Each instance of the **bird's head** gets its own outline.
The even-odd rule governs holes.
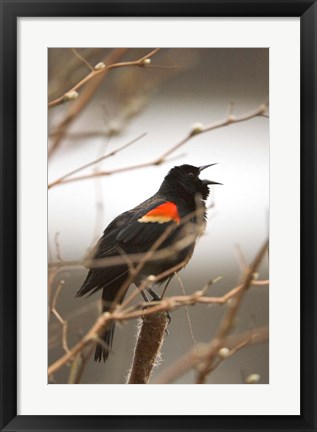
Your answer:
[[[222,184],[213,181],[199,178],[200,173],[205,169],[216,164],[205,165],[200,167],[197,167],[185,164],[185,165],[176,166],[171,169],[165,178],[161,188],[170,190],[175,188],[179,194],[192,196],[194,198],[198,194],[200,194],[202,199],[206,200],[209,194],[209,185],[216,185]]]

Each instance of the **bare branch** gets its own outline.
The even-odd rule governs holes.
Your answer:
[[[108,69],[102,74],[96,75],[95,79],[90,81],[87,85],[83,90],[80,96],[71,105],[67,115],[58,126],[53,142],[48,151],[48,155],[50,158],[59,146],[63,139],[68,129],[72,123],[77,117],[85,108],[91,100],[107,75]],[[128,50],[123,48],[115,49],[104,59],[105,63],[114,63]]]
[[[207,344],[195,348],[186,354],[168,369],[162,375],[157,382],[162,383],[167,383],[173,381],[185,373],[190,369],[197,366],[197,379],[196,381],[199,385],[204,383],[209,373],[216,367],[215,362],[217,363],[220,349],[228,345],[228,337],[229,333],[234,326],[236,314],[246,291],[254,283],[253,276],[256,270],[263,258],[268,246],[268,240],[262,247],[246,272],[244,280],[240,286],[233,289],[225,296],[226,302],[230,299],[227,310],[221,322],[215,338],[214,338]]]
[[[90,71],[93,71],[94,69],[94,67],[83,57],[82,57],[76,49],[73,48],[71,49],[72,51],[76,56],[77,57],[85,64]]]
[[[182,357],[170,367],[161,373],[153,382],[156,384],[167,384],[173,382],[191,369],[196,368],[205,362],[210,350],[209,344],[200,344]],[[269,333],[267,327],[260,327],[262,328],[254,329],[241,333],[242,334],[228,336],[221,345],[219,351],[222,347],[226,347],[232,355],[244,346],[267,342]],[[220,361],[225,359],[220,359]]]
[[[81,380],[82,376],[88,360],[94,349],[93,345],[88,350],[88,352],[86,353],[81,352],[77,354],[77,355],[72,362],[70,370],[70,372],[68,380],[68,384],[79,384]]]
[[[158,48],[153,50],[146,55],[136,60],[110,64],[108,66],[103,62],[98,63],[91,71],[90,73],[61,96],[55,99],[48,103],[48,108],[54,107],[72,99],[67,96],[73,93],[78,91],[81,87],[94,78],[98,75],[107,73],[109,70],[117,68],[136,66],[141,67],[148,66],[146,65],[151,64],[146,61],[151,59],[160,49]],[[76,55],[80,57],[82,61],[84,59],[80,56],[76,51]]]
[[[51,313],[55,316],[62,326],[62,347],[66,353],[69,353],[69,349],[67,339],[68,325],[68,321],[63,318],[60,314],[56,308],[56,305],[59,294],[64,285],[64,281],[60,281],[60,282],[56,290],[53,300],[52,299]]]
[[[197,343],[196,339],[194,335],[191,321],[188,309],[188,307],[186,306],[184,307],[187,320],[190,334],[194,344],[197,345]],[[184,296],[186,296],[185,288],[183,283],[178,273],[175,274],[175,275],[179,283],[182,290]]]
[[[141,139],[147,134],[143,132],[143,134],[125,144],[118,148],[113,150],[89,163],[83,165],[78,168],[77,168],[66,174],[49,184],[48,185],[48,189],[49,189],[59,184],[64,183],[65,183],[65,179],[79,172],[100,162],[110,157],[114,156],[120,152],[136,142]],[[95,177],[99,176],[98,172],[93,173],[95,174],[91,174],[91,176]]]
[[[157,157],[155,159],[148,161],[112,169],[113,170],[104,170],[97,173],[89,174],[66,179],[58,184],[63,184],[83,180],[87,180],[96,177],[107,176],[115,174],[151,166],[157,166],[169,161],[168,157],[194,137],[200,134],[208,132],[219,128],[249,120],[260,116],[267,111],[268,107],[267,103],[263,103],[254,109],[246,113],[239,116],[230,115],[223,119],[212,123],[206,126],[199,124],[194,125],[193,127],[182,140],[172,146]],[[56,182],[54,182],[48,187],[54,186]]]
[[[133,310],[131,311],[126,308],[130,303],[129,299],[112,312],[106,312],[99,317],[85,336],[66,354],[52,364],[48,370],[48,374],[51,375],[70,360],[87,345],[95,341],[101,331],[112,321],[126,321],[124,320],[139,318],[159,312],[164,312],[175,309],[184,305],[191,305],[196,303],[211,304],[221,304],[225,303],[236,294],[238,289],[242,289],[243,285],[235,288],[225,295],[221,297],[205,297],[204,294],[206,287],[199,291],[187,296],[176,296],[168,298],[165,298],[158,302],[152,302],[140,304],[136,306],[139,310]],[[252,285],[254,284],[259,286],[266,285],[261,281],[252,281]],[[152,306],[144,310],[143,306]]]

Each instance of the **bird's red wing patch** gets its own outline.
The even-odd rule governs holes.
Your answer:
[[[149,223],[154,222],[159,223],[176,222],[177,224],[180,222],[180,218],[177,207],[173,202],[166,202],[151,210],[139,219],[138,218],[138,222],[145,223]]]

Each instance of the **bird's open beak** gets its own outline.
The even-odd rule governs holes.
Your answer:
[[[206,185],[222,185],[222,183],[215,182],[210,180],[205,179],[201,181]],[[199,173],[209,167],[216,165],[218,163],[214,163],[212,164],[206,165],[199,167]]]
[[[216,165],[218,163],[214,163],[212,164],[206,165],[199,167],[199,173],[209,167]]]
[[[201,181],[206,185],[223,185],[222,183],[216,182],[209,180],[205,179]]]

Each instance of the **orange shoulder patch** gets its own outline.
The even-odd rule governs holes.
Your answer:
[[[149,223],[154,222],[159,223],[176,222],[177,224],[180,222],[180,218],[177,207],[173,202],[166,202],[156,207],[145,214],[142,218],[138,219],[138,222],[145,223]]]

